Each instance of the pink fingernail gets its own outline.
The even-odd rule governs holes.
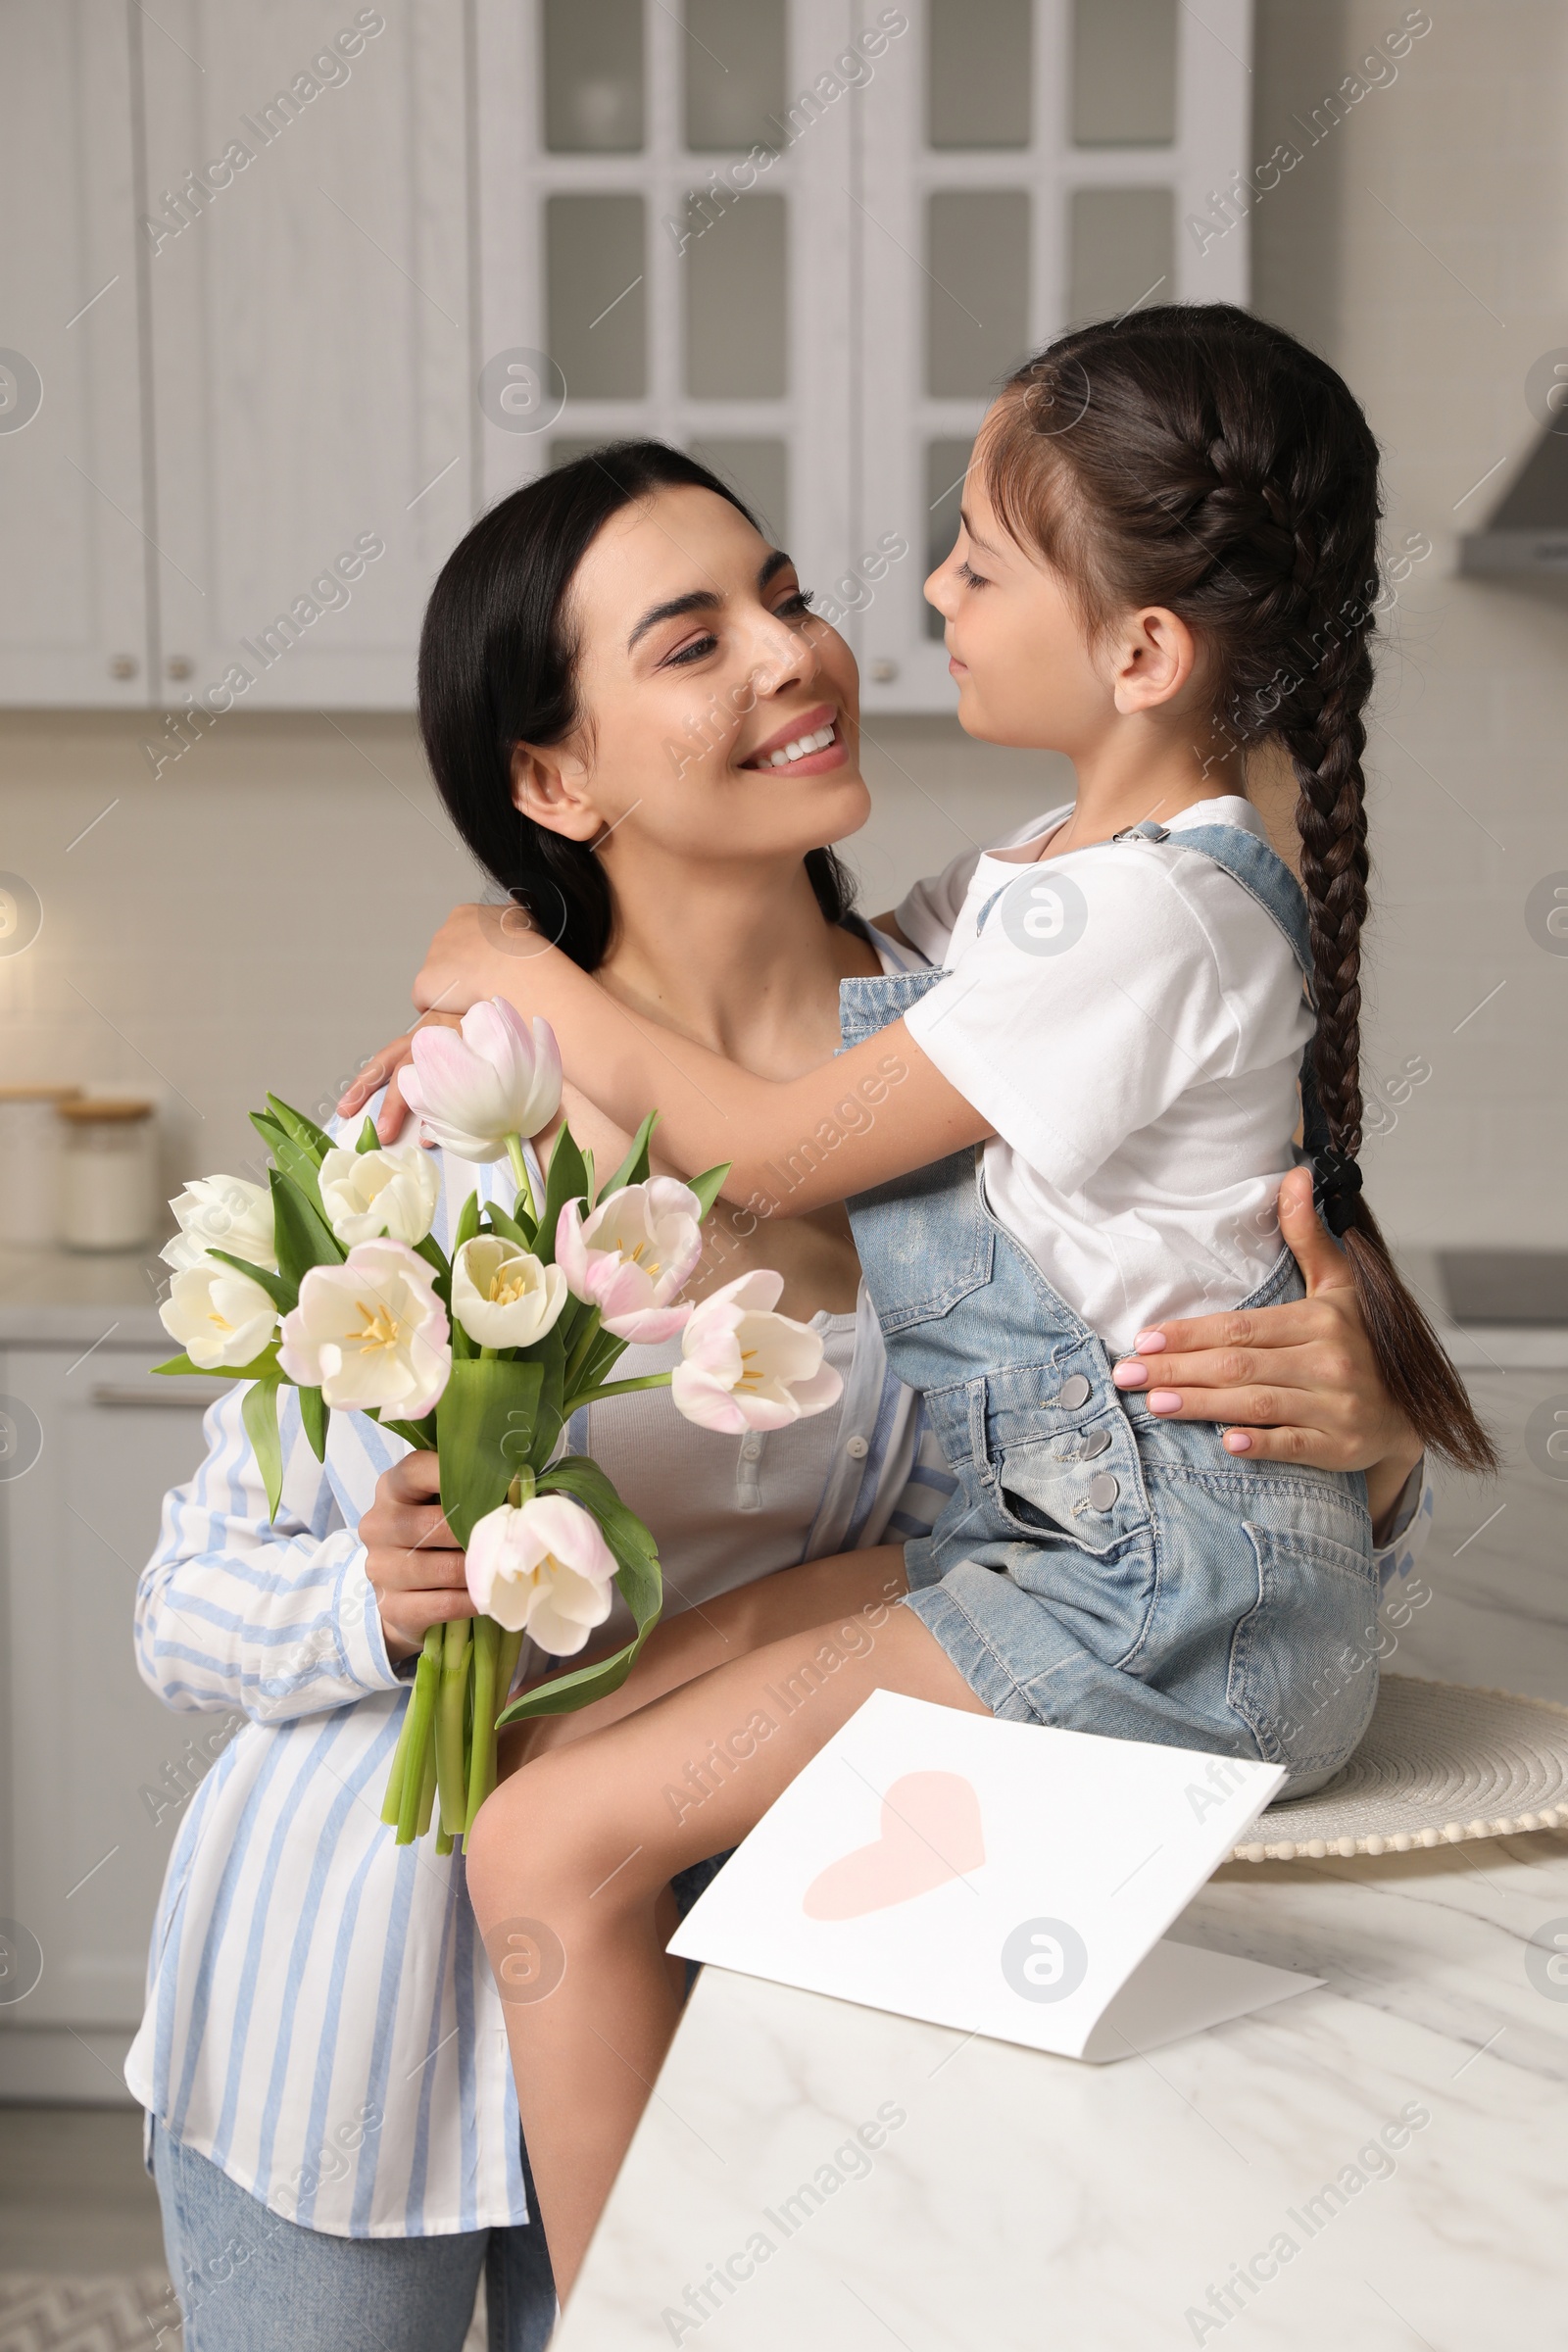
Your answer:
[[[1250,1434],[1244,1431],[1232,1430],[1226,1433],[1223,1440],[1224,1447],[1235,1454],[1251,1450],[1252,1440]]]
[[[1112,1376],[1114,1385],[1122,1389],[1137,1389],[1144,1386],[1149,1376],[1146,1365],[1134,1360],[1120,1362],[1114,1367]]]
[[[1140,1332],[1135,1341],[1135,1349],[1142,1354],[1157,1354],[1165,1351],[1167,1344],[1164,1332],[1157,1330]]]
[[[1158,1414],[1169,1414],[1180,1411],[1183,1401],[1181,1394],[1167,1390],[1154,1390],[1150,1393],[1148,1402],[1151,1410]]]

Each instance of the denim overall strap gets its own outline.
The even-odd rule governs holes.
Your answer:
[[[1159,844],[1173,841],[1179,851],[1194,850],[1221,865],[1271,918],[1289,942],[1302,974],[1307,1002],[1315,1006],[1314,972],[1306,900],[1295,875],[1270,846],[1240,827],[1220,824],[1200,826],[1174,831],[1148,821],[1114,838],[1118,841],[1140,839]],[[1299,1078],[1303,1117],[1303,1147],[1311,1158],[1327,1147],[1330,1137],[1317,1098],[1309,1043],[1303,1054]]]
[[[841,980],[839,989],[842,1047],[845,1051],[894,1023],[949,975],[941,966]]]

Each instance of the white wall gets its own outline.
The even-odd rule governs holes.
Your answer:
[[[1372,749],[1377,892],[1367,1063],[1382,1078],[1420,1055],[1433,1070],[1367,1153],[1375,1199],[1405,1241],[1568,1242],[1563,1010],[1568,965],[1532,943],[1522,913],[1532,884],[1568,863],[1561,664],[1568,648],[1568,610],[1543,599],[1453,577],[1456,533],[1477,526],[1532,437],[1522,385],[1533,359],[1568,338],[1560,125],[1568,93],[1568,25],[1557,0],[1435,0],[1433,30],[1413,45],[1393,85],[1370,92],[1253,215],[1255,306],[1314,341],[1350,377],[1387,450],[1390,543],[1424,530],[1435,548],[1400,593]],[[25,874],[44,900],[45,929],[25,956],[0,959],[0,1083],[60,1078],[155,1092],[167,1103],[170,1174],[229,1164],[248,1148],[242,1113],[268,1087],[312,1105],[402,1021],[420,944],[454,898],[470,894],[473,869],[444,829],[408,719],[232,716],[155,782],[139,746],[152,725],[132,715],[0,714],[0,868]],[[866,756],[878,812],[854,851],[873,911],[905,881],[1050,802],[1060,779],[1051,763],[971,745],[947,721],[877,720]],[[1254,151],[1264,157],[1333,87],[1404,13],[1397,0],[1260,0]],[[1510,463],[1468,502],[1463,493],[1500,457]]]
[[[1366,1155],[1371,1193],[1396,1235],[1413,1242],[1568,1243],[1568,1090],[1564,1087],[1568,960],[1538,948],[1525,929],[1525,900],[1541,876],[1568,868],[1563,664],[1568,652],[1568,606],[1454,574],[1457,534],[1480,527],[1537,433],[1524,402],[1525,375],[1538,355],[1568,343],[1568,246],[1561,155],[1568,81],[1568,16],[1554,0],[1431,0],[1432,30],[1413,44],[1392,85],[1373,90],[1314,148],[1298,124],[1406,13],[1395,0],[1259,0],[1254,153],[1294,136],[1304,160],[1254,213],[1254,307],[1311,341],[1344,371],[1365,405],[1385,452],[1389,545],[1424,531],[1435,549],[1404,585],[1384,655],[1371,750],[1375,921],[1366,1039],[1369,1081],[1421,1056],[1433,1070]],[[1499,460],[1507,461],[1480,491],[1465,495]]]

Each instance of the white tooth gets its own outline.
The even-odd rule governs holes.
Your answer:
[[[792,761],[804,756],[807,747],[804,739],[796,739],[785,746],[785,754],[787,759]]]
[[[789,763],[787,752],[779,750],[770,755],[769,761],[770,766],[777,768]]]
[[[829,724],[818,730],[815,740],[815,749],[827,748],[833,740],[834,734],[833,724]]]

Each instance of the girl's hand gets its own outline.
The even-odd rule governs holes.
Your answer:
[[[383,1084],[388,1091],[376,1120],[376,1132],[383,1147],[395,1142],[409,1114],[399,1084],[400,1071],[412,1062],[412,1030],[396,1038],[372,1056],[340,1098],[336,1106],[339,1116],[353,1118]],[[462,1015],[431,1013],[416,1024],[416,1029],[437,1023],[457,1027]]]
[[[422,1011],[462,1014],[477,1002],[499,994],[517,1002],[527,962],[549,952],[552,942],[536,928],[526,909],[511,901],[504,904],[463,904],[454,908],[433,938],[414,986],[414,1003]]]
[[[367,1548],[367,1574],[377,1599],[388,1656],[395,1662],[419,1650],[429,1626],[477,1614],[466,1585],[465,1554],[454,1545],[439,1504],[440,1469],[436,1453],[418,1450],[402,1458],[378,1478],[373,1503],[361,1519],[359,1533]]]
[[[1374,1523],[1387,1513],[1421,1455],[1421,1446],[1387,1394],[1365,1332],[1348,1260],[1325,1231],[1312,1206],[1310,1173],[1302,1168],[1285,1176],[1279,1195],[1280,1227],[1306,1280],[1306,1297],[1300,1301],[1164,1324],[1162,1330],[1140,1335],[1136,1354],[1115,1365],[1112,1378],[1122,1390],[1147,1390],[1150,1408],[1164,1418],[1225,1422],[1226,1450],[1246,1458],[1299,1462],[1330,1470],[1366,1472]]]

